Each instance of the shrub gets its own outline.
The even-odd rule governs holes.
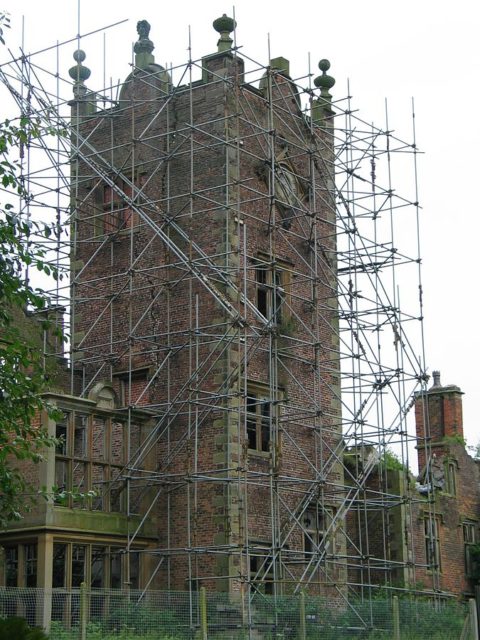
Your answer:
[[[18,617],[12,617],[6,619],[0,620],[0,640],[48,640],[48,636],[40,628],[30,627],[25,619]]]

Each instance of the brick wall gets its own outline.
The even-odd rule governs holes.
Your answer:
[[[142,205],[151,223],[140,218],[138,226],[108,237],[102,231],[102,183],[83,162],[78,171],[78,216],[76,252],[73,262],[76,272],[74,318],[78,367],[89,386],[99,379],[109,381],[129,369],[148,370],[149,392],[142,395],[142,403],[156,415],[156,477],[159,549],[167,558],[158,571],[158,585],[185,589],[189,575],[209,588],[238,588],[249,572],[245,550],[248,545],[272,545],[272,531],[280,531],[294,576],[302,575],[303,534],[292,518],[340,438],[339,425],[337,339],[334,332],[336,300],[334,262],[335,238],[327,188],[326,143],[322,133],[313,133],[301,114],[291,81],[278,74],[273,80],[273,117],[263,91],[242,84],[243,64],[228,53],[205,60],[205,75],[211,83],[180,88],[169,102],[155,91],[145,103],[144,77],[135,77],[122,89],[120,106],[109,114],[95,115],[83,121],[82,132],[107,161],[131,176],[141,174],[148,201]],[[238,292],[243,291],[250,302],[256,304],[256,265],[259,258],[274,265],[274,260],[288,266],[290,283],[285,316],[291,324],[266,328],[251,307],[247,309]],[[258,454],[248,450],[245,427],[246,384],[263,384],[277,402],[270,451]],[[270,197],[268,171],[273,161],[283,163],[297,177],[299,204],[295,211],[283,211]],[[152,225],[160,225],[203,276],[194,277],[179,257],[152,230]],[[201,282],[205,275],[246,321],[245,327],[238,323]],[[321,479],[325,485],[342,485],[342,471],[338,464],[330,466]],[[227,274],[228,286],[199,254],[196,246]],[[335,506],[336,492],[316,492],[311,497]],[[312,583],[326,582],[323,571],[319,570]],[[140,390],[133,384],[130,402],[134,404]],[[182,232],[165,223],[166,218],[175,220]],[[344,545],[338,532],[335,550]],[[319,251],[311,251],[314,237]]]
[[[425,485],[431,481],[431,476],[425,473],[430,464],[433,471],[433,483],[435,487],[432,496],[434,501],[429,504],[426,497],[416,505],[413,534],[417,562],[421,565],[426,563],[426,553],[423,524],[425,518],[432,517],[437,519],[439,532],[440,564],[438,573],[428,568],[420,567],[417,571],[417,579],[428,588],[435,588],[459,595],[473,592],[472,582],[467,578],[465,564],[465,548],[463,522],[472,523],[478,541],[479,529],[480,497],[479,493],[480,479],[478,462],[469,455],[463,442],[462,393],[459,387],[453,385],[441,386],[439,374],[435,373],[434,384],[426,393],[418,397],[415,408],[420,476],[420,482]]]

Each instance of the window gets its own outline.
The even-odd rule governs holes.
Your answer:
[[[14,545],[5,547],[5,585],[13,587],[37,587],[37,543],[28,543],[26,544]]]
[[[82,582],[88,583],[93,591],[90,595],[90,619],[101,619],[108,607],[108,598],[102,593],[96,594],[94,589],[121,589],[126,581],[127,557],[130,557],[130,576],[135,576],[129,580],[133,588],[138,588],[139,562],[140,553],[138,550],[126,555],[121,547],[95,544],[79,544],[75,542],[55,542],[53,550],[52,583],[53,588],[58,590],[53,592],[52,603],[52,619],[62,621],[68,625],[78,623],[79,615],[79,598],[68,593],[72,589],[78,589]]]
[[[8,587],[24,587],[37,588],[37,543],[28,543],[26,544],[14,545],[5,547],[5,585]],[[3,613],[10,615],[25,617],[30,624],[35,624],[36,606],[36,596],[33,592],[28,599],[6,598]]]
[[[465,572],[467,577],[472,578],[478,574],[477,560],[473,553],[473,547],[476,543],[476,537],[477,523],[469,521],[465,521],[462,523],[465,553]]]
[[[456,471],[457,465],[455,461],[446,459],[444,463],[444,472],[445,480],[444,491],[451,495],[456,495]]]
[[[307,509],[303,517],[304,545],[304,550],[305,562],[309,562],[314,557],[322,553],[326,550],[332,553],[332,549],[327,549],[325,544],[327,535],[333,519],[333,509],[329,507],[325,508],[318,506]]]
[[[5,546],[5,586],[10,587],[22,587],[37,588],[37,544],[34,543]],[[19,616],[25,618],[29,624],[35,624],[37,609],[36,593],[34,592],[29,594],[28,598],[5,595],[2,610],[2,615],[13,616]]]
[[[63,422],[57,422],[56,427],[56,437],[58,440],[56,447],[56,453],[60,455],[67,455],[67,431],[66,416]]]
[[[71,588],[79,588],[85,580],[86,566],[86,546],[74,544],[72,547],[71,572]]]
[[[129,373],[119,373],[115,374],[115,379],[118,380],[117,387],[119,394],[120,404],[122,407],[135,406],[144,406],[149,403],[148,382],[148,369],[144,368],[133,371]]]
[[[300,203],[300,191],[298,181],[291,167],[287,163],[281,162],[275,164],[274,194],[276,207],[279,211],[282,221],[282,225],[284,229],[290,229],[295,215],[295,211],[298,207]]]
[[[5,585],[10,587],[14,587],[18,586],[18,546],[13,546],[11,547],[6,547],[5,550],[5,569],[6,567]]]
[[[114,233],[120,230],[132,228],[138,225],[138,215],[128,204],[124,196],[131,200],[134,200],[138,192],[144,185],[146,181],[146,176],[142,175],[135,180],[135,188],[132,189],[132,182],[119,179],[115,180],[118,190],[109,185],[103,185],[103,233]],[[120,194],[120,190],[124,195]]]
[[[264,317],[278,325],[282,323],[288,315],[288,293],[290,288],[291,276],[291,270],[286,263],[281,263],[277,261],[272,261],[267,258],[264,260],[257,260],[255,267],[256,289],[256,305],[258,310]]]
[[[26,587],[37,587],[37,544],[25,544],[24,547],[24,567],[25,577],[24,582]]]
[[[427,568],[432,570],[436,569],[440,570],[441,568],[439,530],[439,523],[438,519],[432,516],[429,516],[424,519],[424,530],[425,542],[426,560]]]
[[[54,544],[53,556],[52,586],[55,588],[62,588],[66,586],[66,558],[67,544],[59,544]]]
[[[120,511],[124,508],[122,497],[123,482],[121,474],[125,460],[125,439],[126,435],[124,425],[111,419],[77,412],[70,412],[57,424],[56,433],[60,440],[56,448],[55,471],[55,482],[58,492],[55,502],[59,505],[87,509],[107,511]],[[92,491],[95,495],[87,495]]]
[[[260,592],[269,595],[273,594],[274,590],[274,583],[273,560],[268,546],[265,542],[252,545],[252,549],[249,554],[249,577],[252,590]]]
[[[248,448],[255,451],[268,452],[270,445],[270,436],[272,412],[272,402],[265,393],[249,388],[247,392],[246,403],[246,428],[247,432]]]

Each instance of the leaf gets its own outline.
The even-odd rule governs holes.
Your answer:
[[[48,295],[41,289],[32,287],[25,277],[28,267],[33,265],[46,276],[59,277],[58,269],[50,264],[44,242],[52,236],[52,227],[26,219],[15,211],[14,204],[0,204],[0,528],[4,527],[8,522],[21,519],[28,509],[24,494],[37,495],[37,491],[31,488],[15,465],[15,460],[28,461],[32,464],[38,464],[43,459],[45,447],[55,446],[56,442],[45,429],[38,426],[35,420],[40,411],[45,411],[54,419],[58,419],[58,410],[47,405],[42,398],[46,378],[42,361],[41,326],[32,322],[27,312],[43,311],[49,304]],[[38,125],[25,115],[15,127],[7,121],[0,123],[0,182],[4,189],[4,195],[19,193],[25,198],[29,197],[18,178],[19,165],[9,157],[11,149],[41,132]],[[5,26],[0,12],[0,27]],[[50,324],[46,320],[45,329]],[[63,338],[59,329],[59,337]]]

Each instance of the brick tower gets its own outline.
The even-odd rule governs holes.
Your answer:
[[[310,106],[302,105],[286,59],[274,58],[261,78],[246,74],[244,61],[232,46],[233,20],[224,15],[213,23],[219,35],[218,51],[171,73],[183,75],[178,83],[154,59],[149,23],[139,21],[134,68],[122,86],[117,103],[101,110],[98,99],[84,84],[89,75],[82,51],[75,54],[72,153],[72,204],[75,213],[72,267],[72,323],[74,330],[75,392],[86,398],[99,383],[110,385],[127,423],[139,408],[150,414],[154,428],[141,438],[131,431],[126,466],[116,483],[124,482],[123,509],[144,519],[158,518],[153,574],[143,580],[161,588],[291,592],[303,584],[318,592],[337,594],[344,582],[342,519],[343,467],[336,454],[341,438],[337,313],[335,216],[333,200],[333,154],[330,63],[322,59]],[[148,455],[155,457],[154,469],[146,473],[142,464]],[[129,532],[129,546],[134,543],[138,531]]]

